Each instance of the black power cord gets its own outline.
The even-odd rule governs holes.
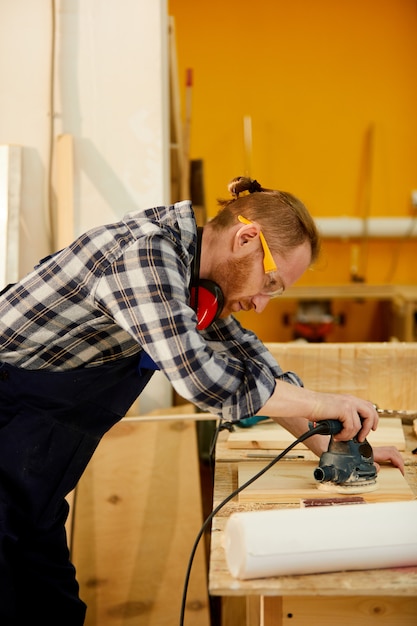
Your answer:
[[[184,620],[188,587],[194,557],[200,540],[209,524],[217,513],[231,500],[237,495],[270,469],[276,463],[280,460],[299,443],[304,441],[312,436],[317,434],[326,435],[330,435],[339,433],[343,427],[341,422],[337,420],[323,420],[315,425],[297,439],[271,461],[255,475],[231,493],[218,505],[213,510],[204,522],[197,536],[192,548],[186,573],[183,591],[181,608],[179,626],[184,626]]]

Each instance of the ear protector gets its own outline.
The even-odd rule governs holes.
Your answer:
[[[202,330],[208,328],[220,315],[224,305],[224,296],[218,284],[211,280],[199,278],[200,266],[201,244],[203,228],[198,227],[197,232],[197,242],[196,253],[192,268],[191,296],[191,300],[190,304],[197,314],[197,329]]]

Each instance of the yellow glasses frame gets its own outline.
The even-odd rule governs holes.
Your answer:
[[[261,229],[259,233],[261,244],[263,249],[264,257],[263,262],[264,272],[267,274],[273,272],[277,272],[277,268],[270,249],[263,234]],[[253,222],[238,214],[238,220],[242,223],[250,226]]]

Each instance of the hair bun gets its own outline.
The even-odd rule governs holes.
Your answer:
[[[249,189],[248,189],[250,193],[260,192],[264,189],[262,187],[258,181],[254,179],[252,179],[250,185]]]
[[[262,191],[262,186],[254,179],[247,177],[240,176],[235,178],[230,181],[228,185],[228,189],[231,194],[237,198],[240,194],[246,191],[250,193],[253,193]]]

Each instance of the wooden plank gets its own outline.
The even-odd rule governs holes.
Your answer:
[[[350,596],[320,597],[302,596],[265,596],[260,598],[255,596],[249,596],[248,600],[255,600],[255,607],[262,603],[263,626],[280,626],[285,623],[294,623],[300,626],[311,626],[314,615],[314,622],[323,626],[334,626],[336,619],[339,626],[349,626],[356,622],[363,626],[414,626],[417,622],[417,598],[398,598],[391,596]],[[230,626],[254,626],[262,623],[259,610],[249,620],[245,621],[239,613],[235,614],[235,619],[230,621]],[[234,599],[242,604],[242,599],[238,597]]]
[[[269,422],[260,423],[250,428],[236,428],[234,432],[229,433],[226,444],[228,448],[235,449],[260,449],[283,450],[289,446],[295,439],[294,436],[278,424]],[[298,450],[301,449],[305,450],[306,446],[301,442],[293,448]]]
[[[221,626],[247,626],[247,619],[246,600],[244,597],[230,596],[225,596],[221,598]],[[257,599],[259,605],[259,596]]]
[[[57,137],[57,200],[56,223],[54,243],[54,248],[57,250],[61,249],[71,243],[74,238],[74,203],[73,196],[74,192],[73,167],[73,137],[69,134],[64,134]]]
[[[259,449],[284,450],[296,439],[289,432],[277,423],[269,422],[262,422],[250,428],[236,428],[234,432],[229,433],[227,441],[227,447],[235,449]],[[401,419],[399,418],[385,418],[381,420],[377,430],[370,433],[368,437],[369,443],[373,446],[394,446],[401,451],[405,451],[405,439]],[[295,446],[294,449],[306,449],[305,444],[301,443]]]
[[[301,596],[299,597],[283,597],[281,606],[274,598],[264,598],[265,606],[265,616],[270,616],[264,621],[264,626],[278,626],[283,623],[294,623],[298,626],[312,626],[313,623],[322,626],[351,626],[356,623],[362,626],[414,626],[417,622],[417,598],[404,598],[372,596],[365,597],[361,596],[340,597],[315,597]],[[281,608],[282,622],[279,614],[274,611]]]
[[[19,278],[19,227],[21,196],[22,170],[22,147],[17,145],[0,145],[0,152],[0,274],[0,289],[10,283],[16,282]]]
[[[318,463],[309,461],[295,461],[281,466],[279,464],[270,468],[267,472],[246,488],[239,495],[239,502],[261,502],[293,504],[298,504],[302,499],[313,498],[326,498],[340,496],[336,491],[325,491],[318,488],[313,476],[313,472]],[[360,494],[366,502],[383,502],[407,500],[411,500],[415,497],[409,485],[398,469],[389,466],[385,466],[380,469],[377,480],[378,488],[374,491],[365,492]],[[238,463],[238,486],[242,485],[251,478],[265,466],[265,462],[248,461]]]
[[[191,199],[190,190],[190,148],[191,126],[192,104],[193,72],[192,68],[187,68],[186,73],[185,100],[185,111],[183,129],[183,148],[184,152],[183,157],[183,171],[182,188],[181,190],[183,199]]]
[[[398,290],[402,291],[400,286],[385,284],[350,283],[345,284],[323,285],[310,285],[308,286],[296,285],[285,291],[282,297],[287,299],[308,300],[350,299],[368,299],[389,300],[394,297]]]
[[[312,390],[352,394],[371,401],[384,409],[417,410],[417,342],[401,343],[364,343],[345,344],[341,343],[325,344],[267,343],[267,346],[284,371],[291,370],[295,372],[302,378],[304,385]]]
[[[216,420],[216,416],[209,413],[201,413],[193,412],[188,413],[183,412],[183,406],[179,406],[169,410],[172,412],[162,412],[159,408],[146,414],[140,415],[132,415],[127,417],[122,421],[127,421],[135,423],[155,422],[156,419],[158,422],[167,421],[172,422],[174,416],[176,413],[181,421],[193,422],[200,421],[211,421]]]
[[[125,626],[128,622],[156,626],[178,623],[186,570],[192,547],[202,523],[202,511],[195,427],[195,423],[173,416],[172,420],[147,422],[126,419],[114,426],[104,437],[77,488],[77,502],[74,523],[72,552],[80,583],[80,595],[88,605],[86,626]],[[200,543],[192,569],[187,599],[185,622],[201,626],[209,626],[208,597],[204,542]]]
[[[415,626],[417,617],[417,598],[402,598],[373,596],[329,597],[311,597],[307,596],[293,597],[273,597],[267,596],[262,599],[264,614],[264,626],[280,626],[284,623],[295,623],[299,626],[311,626],[313,622],[322,626],[332,626],[336,624],[340,626],[350,626],[354,623],[360,623],[360,626]],[[259,625],[261,621],[253,622]]]
[[[262,626],[282,626],[283,622],[284,598],[278,596],[270,598],[264,597],[260,599],[263,612],[263,622]],[[292,620],[292,614],[287,614],[288,619]],[[258,626],[260,626],[261,622],[258,622]]]
[[[75,509],[75,504],[76,488],[70,492],[66,498],[69,506],[69,511],[65,526],[66,533],[67,537],[67,544],[71,555],[72,553],[72,537],[73,525]]]
[[[169,56],[169,74],[170,96],[170,137],[171,201],[174,202],[189,199],[186,191],[189,184],[187,168],[189,163],[185,162],[184,141],[184,136],[181,111],[180,90],[178,72],[178,65],[176,43],[176,33],[175,20],[173,16],[169,16],[169,29],[168,34]]]

